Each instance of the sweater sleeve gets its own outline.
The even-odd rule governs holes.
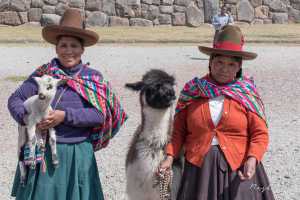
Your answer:
[[[14,92],[11,95],[8,100],[8,109],[13,118],[20,124],[23,125],[25,125],[23,119],[27,112],[23,104],[25,100],[34,95],[37,94],[38,90],[38,87],[36,83],[33,79],[34,78],[28,78],[27,80],[23,82],[21,86]]]
[[[261,161],[264,154],[266,152],[269,140],[268,131],[265,121],[256,114],[252,112],[248,111],[247,118],[248,116],[248,129],[250,137],[250,142],[247,157],[252,156],[256,158],[259,163]]]
[[[100,112],[95,108],[66,108],[65,111],[66,114],[65,115],[64,123],[75,127],[93,127],[98,126],[104,122],[104,117],[102,113]]]
[[[174,120],[173,126],[173,130],[170,142],[167,144],[166,149],[166,154],[170,155],[177,158],[183,145],[185,140],[185,138],[187,131],[186,117],[187,113],[187,109],[184,109],[175,115]]]

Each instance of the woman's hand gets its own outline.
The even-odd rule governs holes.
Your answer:
[[[50,111],[47,117],[41,121],[41,122],[37,124],[37,129],[40,130],[46,130],[50,128],[52,128],[56,126],[62,122],[64,121],[65,115],[65,111],[57,110],[53,110],[55,111]]]
[[[238,173],[239,176],[241,180],[248,180],[252,178],[254,174],[255,174],[257,161],[255,157],[252,156],[248,158],[244,165],[244,167],[243,172],[239,170]]]
[[[157,170],[157,174],[161,173],[160,172],[164,173],[166,170],[170,169],[173,163],[174,158],[173,157],[173,156],[168,155],[166,159],[160,163],[160,165],[158,169]]]

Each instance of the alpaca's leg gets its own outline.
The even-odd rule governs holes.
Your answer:
[[[60,163],[59,162],[57,154],[56,140],[56,136],[55,131],[53,128],[50,128],[49,131],[49,141],[51,149],[52,157],[52,162],[54,166],[56,166]]]
[[[36,126],[34,125],[29,125],[31,126],[27,126],[28,139],[27,144],[29,148],[30,153],[29,154],[29,159],[25,162],[29,164],[34,170],[35,166],[35,156],[36,140],[35,134],[36,130]]]

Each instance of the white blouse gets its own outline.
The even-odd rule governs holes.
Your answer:
[[[224,96],[222,95],[217,97],[209,99],[209,104],[210,114],[214,125],[217,126],[221,118],[223,110],[224,98]],[[211,145],[217,145],[219,144],[218,139],[214,135]]]

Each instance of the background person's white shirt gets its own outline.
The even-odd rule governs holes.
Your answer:
[[[219,15],[215,15],[212,20],[212,25],[214,26],[215,30],[221,30],[223,26],[227,25],[228,24],[232,24],[234,23],[233,19],[231,15],[226,14],[223,16]]]

